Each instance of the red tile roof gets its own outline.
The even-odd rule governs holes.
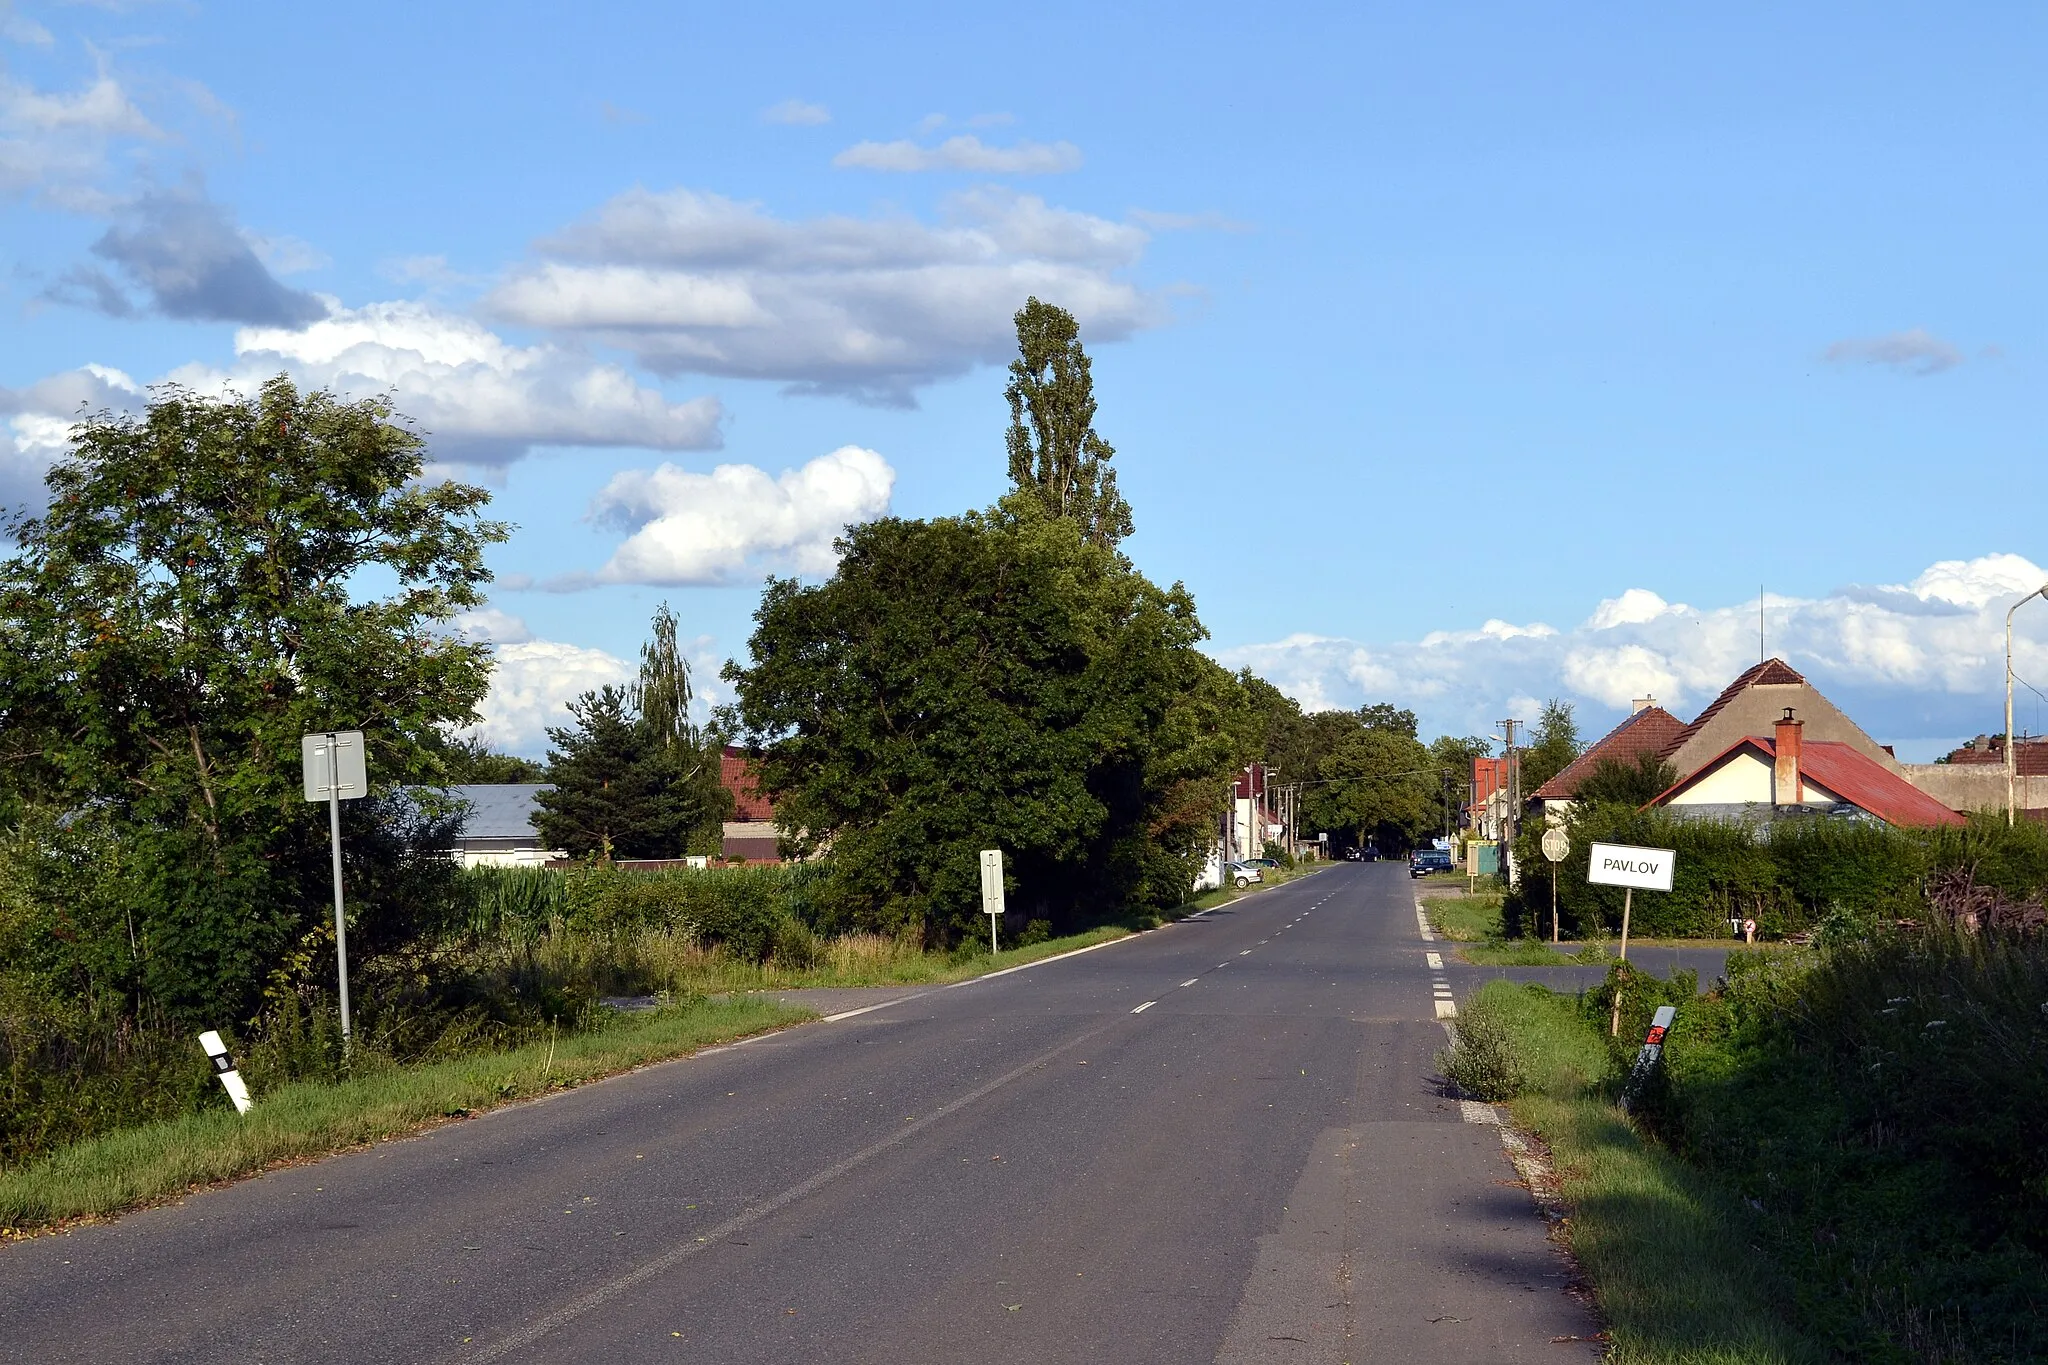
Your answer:
[[[1802,776],[1861,809],[1895,826],[1962,825],[1963,817],[1847,743],[1809,740],[1801,745],[1800,765]],[[1775,763],[1775,745],[1772,738],[1752,735],[1731,745],[1650,803],[1663,806],[1676,793],[1715,769],[1725,757],[1746,746],[1754,746],[1766,760]]]
[[[1802,684],[1807,680],[1780,659],[1772,658],[1750,668],[1736,679],[1688,725],[1667,743],[1660,752],[1660,757],[1667,759],[1686,743],[1739,694],[1750,687],[1762,684]]]
[[[755,775],[744,750],[728,745],[721,756],[720,782],[734,795],[735,805],[733,819],[737,821],[765,821],[774,819],[772,803],[760,793]]]
[[[1611,758],[1633,766],[1644,753],[1662,754],[1674,738],[1685,729],[1684,723],[1662,707],[1650,706],[1632,714],[1533,794],[1537,800],[1560,800],[1573,798],[1579,786],[1603,760]]]
[[[2016,747],[2014,757],[2016,776],[2048,776],[2048,740],[2022,737]],[[2005,761],[2002,741],[1994,738],[1988,748],[1961,748],[1950,753],[1944,761],[1958,765],[1997,765],[2002,767]]]

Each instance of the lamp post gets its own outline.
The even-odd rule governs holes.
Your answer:
[[[2008,611],[2006,618],[2005,697],[2005,720],[2004,753],[2008,798],[2007,816],[2009,829],[2015,822],[2016,788],[2017,773],[2013,711],[2013,672],[2012,665],[2014,616],[2021,605],[2038,596],[2048,600],[2048,583],[2017,600]]]

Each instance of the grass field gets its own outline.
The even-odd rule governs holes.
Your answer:
[[[1750,1212],[1734,1194],[1641,1136],[1608,1096],[1613,1066],[1605,1039],[1581,1016],[1577,999],[1528,984],[1488,983],[1460,1011],[1503,1023],[1514,1039],[1527,1089],[1508,1105],[1518,1125],[1537,1134],[1548,1144],[1561,1195],[1571,1212],[1566,1226],[1571,1251],[1590,1280],[1613,1343],[1608,1360],[1619,1365],[1804,1365],[1824,1358],[1784,1323],[1785,1296],[1751,1248]]]

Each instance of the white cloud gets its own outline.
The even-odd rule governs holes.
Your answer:
[[[237,330],[234,361],[226,367],[194,362],[170,371],[163,379],[205,393],[250,392],[281,371],[303,384],[359,398],[390,391],[400,412],[420,424],[437,467],[500,468],[536,445],[715,450],[721,443],[721,405],[712,396],[674,403],[618,365],[595,361],[572,348],[555,345],[515,346],[472,319],[414,302],[375,303],[351,310],[325,298],[329,316],[303,329],[260,327]],[[145,403],[144,389],[120,371],[89,365],[17,390],[0,390],[0,502],[29,500],[47,463],[63,448],[81,406],[134,411]]]
[[[831,122],[831,114],[825,106],[792,98],[771,106],[762,112],[763,122],[788,126],[817,126]]]
[[[167,135],[137,107],[120,81],[102,69],[91,81],[71,92],[51,92],[29,86],[0,71],[0,196],[32,192],[61,207],[98,212],[112,201],[100,183],[107,168],[109,152],[118,143],[163,141]]]
[[[453,624],[456,634],[472,640],[490,641],[502,644],[525,643],[533,639],[531,630],[523,619],[492,606],[487,605],[458,614]]]
[[[1229,667],[1249,666],[1310,706],[1353,706],[1372,699],[1414,705],[1434,729],[1473,734],[1510,712],[1516,697],[1561,696],[1579,701],[1590,736],[1624,715],[1631,698],[1649,695],[1687,719],[1760,656],[1757,600],[1706,610],[1668,603],[1655,592],[1635,587],[1600,603],[1582,625],[1567,631],[1490,621],[1477,630],[1433,632],[1417,642],[1374,644],[1310,634],[1218,651]],[[2048,582],[2048,570],[2017,554],[1991,554],[1979,558],[1938,562],[1902,586],[1849,587],[1816,599],[1770,596],[1764,600],[1768,651],[1786,659],[1880,739],[1902,741],[1999,729],[2002,717],[2004,612],[2021,595]],[[2021,677],[2048,692],[2048,606],[2032,618],[2020,612],[2014,668]]]
[[[806,574],[829,574],[837,561],[832,542],[846,527],[887,513],[896,473],[875,451],[848,445],[774,477],[751,465],[722,465],[705,475],[666,464],[653,471],[628,471],[615,476],[592,503],[592,518],[633,530],[594,581],[675,585],[731,582],[772,568]]]
[[[1688,614],[1691,609],[1681,604],[1671,605],[1656,593],[1641,588],[1630,588],[1616,598],[1603,600],[1585,624],[1589,630],[1607,630],[1618,626],[1644,624],[1667,614]]]
[[[1084,161],[1079,148],[1065,141],[1048,144],[1024,140],[1006,148],[986,145],[978,137],[963,134],[951,137],[933,147],[906,140],[886,142],[862,141],[842,151],[833,158],[834,167],[897,173],[949,171],[1012,175],[1056,174],[1078,170]]]
[[[51,376],[21,389],[0,389],[0,510],[23,505],[40,506],[44,497],[42,479],[50,464],[69,447],[69,430],[82,414],[104,409],[129,410],[140,406],[144,396],[141,386],[123,372],[96,364]]]
[[[1874,337],[1844,339],[1831,344],[1824,353],[1824,360],[1837,363],[1860,363],[1881,365],[1924,376],[1948,370],[1962,363],[1964,354],[1954,345],[1919,328]]]
[[[1142,228],[1054,207],[1035,197],[989,188],[951,197],[937,225],[902,217],[777,219],[757,205],[684,189],[660,192],[637,189],[614,198],[586,220],[539,244],[543,259],[505,279],[485,303],[498,317],[552,328],[630,351],[658,374],[690,372],[782,381],[801,390],[845,393],[872,402],[903,404],[923,385],[1002,359],[1015,346],[1011,316],[1032,294],[1073,311],[1091,343],[1116,340],[1163,318],[1163,305],[1120,277],[1141,258],[1150,238]]]
[[[478,709],[482,719],[473,732],[498,750],[537,757],[547,748],[546,727],[569,724],[567,704],[586,691],[608,684],[626,684],[636,673],[634,665],[602,650],[531,638],[497,645],[490,690]]]
[[[383,302],[346,310],[330,300],[331,316],[302,329],[244,328],[235,334],[236,363],[225,370],[196,365],[171,372],[170,379],[210,392],[232,385],[247,390],[282,369],[304,382],[359,396],[391,390],[398,408],[430,433],[433,456],[443,464],[502,466],[535,445],[628,446],[667,449],[714,449],[719,443],[720,404],[709,396],[674,404],[623,369],[557,345],[515,346],[472,319],[414,302]]]

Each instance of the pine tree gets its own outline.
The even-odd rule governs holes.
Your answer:
[[[1131,508],[1118,492],[1115,472],[1108,466],[1115,452],[1092,428],[1097,405],[1092,392],[1091,364],[1078,339],[1078,324],[1070,313],[1032,297],[1015,316],[1020,355],[1008,368],[1012,379],[1005,392],[1012,415],[1006,440],[1010,475],[1018,490],[1035,496],[1049,515],[1078,522],[1089,542],[1112,548],[1133,531]]]

